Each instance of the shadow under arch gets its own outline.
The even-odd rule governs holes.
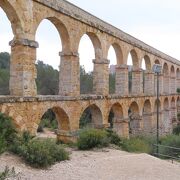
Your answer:
[[[141,130],[142,119],[140,115],[140,112],[138,104],[134,101],[130,104],[128,112],[129,120],[129,134],[132,135],[138,135]]]
[[[146,100],[144,103],[143,110],[143,133],[148,134],[152,133],[152,128],[153,124],[152,119],[152,108],[150,100]]]
[[[53,129],[56,129],[57,128],[58,131],[70,131],[70,127],[69,118],[66,112],[65,111],[65,110],[58,106],[54,106],[54,107],[47,109],[42,113],[41,120],[42,121],[47,118],[48,118],[50,119],[46,119],[50,121],[49,123],[52,123],[52,121],[57,121],[57,124],[58,126]],[[40,126],[40,121],[39,124]]]
[[[164,63],[163,68],[163,77],[164,75],[163,80],[163,88],[164,86],[163,92],[166,94],[170,93],[169,92],[169,71],[168,64],[166,63]]]
[[[100,109],[96,104],[92,104],[85,108],[82,113],[80,117],[79,126],[80,129],[87,128],[102,128],[103,120],[102,113]]]
[[[1,0],[0,3],[0,8],[2,8],[2,10],[6,13],[7,17],[9,20],[11,24],[12,29],[14,36],[15,39],[18,38],[23,35],[23,30],[20,18],[17,13],[16,9],[6,0]]]
[[[123,110],[122,106],[118,103],[114,103],[116,104],[113,104],[110,110],[108,119],[108,123],[110,123],[110,128],[114,128],[114,124],[115,122],[123,120]]]
[[[167,134],[168,133],[170,129],[169,130],[170,124],[170,116],[169,105],[169,101],[167,97],[164,99],[163,106],[163,112],[164,110],[163,116],[162,127],[163,125],[162,129],[163,127],[163,134]]]

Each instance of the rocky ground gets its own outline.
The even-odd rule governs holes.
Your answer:
[[[180,164],[176,163],[176,164],[162,160],[156,158],[146,154],[139,154],[129,153],[109,148],[109,149],[98,150],[90,151],[72,151],[71,160],[59,163],[56,164],[47,170],[40,170],[34,169],[24,164],[21,159],[16,156],[6,153],[0,156],[0,171],[2,171],[7,164],[10,167],[15,167],[15,171],[19,174],[19,178],[23,180],[180,180]],[[12,179],[15,180],[15,178]]]

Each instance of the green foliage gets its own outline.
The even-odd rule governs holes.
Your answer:
[[[38,92],[38,94],[45,95],[57,95],[58,93],[59,76],[59,72],[57,70],[53,69],[53,67],[47,64],[45,64],[41,61],[38,61],[38,62],[36,66],[37,70],[37,77],[36,81]]]
[[[19,175],[15,173],[15,171],[14,166],[11,170],[7,165],[2,173],[1,171],[0,174],[0,180],[4,180],[8,178],[14,178],[18,176]]]
[[[0,53],[0,94],[4,95],[8,95],[9,93],[9,81],[10,75],[9,71],[10,57],[9,53],[5,52],[1,52],[3,53]]]
[[[173,130],[173,134],[178,135],[180,135],[180,124],[178,124]]]
[[[58,124],[56,119],[52,120],[52,121],[48,119],[42,119],[40,124],[39,127],[43,129],[44,128],[49,128],[53,130],[57,129],[58,128]],[[39,130],[38,132],[40,132]]]
[[[122,141],[118,134],[111,129],[106,129],[106,130],[108,134],[109,135],[107,135],[109,139],[111,144],[114,144],[118,146],[121,146]]]
[[[180,88],[177,88],[176,92],[177,90],[177,93],[180,93]]]
[[[7,52],[1,52],[0,55],[0,69],[9,69],[10,67],[10,54]]]
[[[57,145],[54,140],[48,139],[34,139],[28,143],[22,155],[26,162],[32,166],[38,168],[45,168],[49,166],[55,164],[53,163],[57,162],[70,159],[69,158],[69,154],[60,146],[62,145]]]
[[[79,149],[84,150],[93,149],[91,148],[100,147],[105,147],[109,145],[109,141],[108,134],[107,132],[103,130],[91,129],[87,129],[80,132],[80,133],[77,144]]]
[[[26,147],[28,144],[33,138],[33,136],[31,136],[29,132],[23,132],[23,134],[21,135],[16,136],[16,138],[14,138],[14,140],[12,144],[11,146],[10,144],[9,150],[14,153],[18,155],[22,156],[24,152],[26,149]]]
[[[142,138],[135,137],[128,139],[124,139],[122,143],[122,149],[129,152],[147,153],[150,153],[151,151],[151,147],[149,143],[143,139]]]
[[[92,72],[88,73],[87,74],[84,68],[84,66],[80,66],[80,93],[82,94],[86,94],[90,93],[88,94],[92,93],[93,89],[93,77]]]
[[[115,74],[111,74],[110,72],[109,77],[109,93],[111,94],[115,93]]]
[[[180,135],[168,135],[168,136],[161,138],[161,145],[174,147],[176,148],[180,148]],[[171,149],[171,148],[160,147],[159,150],[160,153],[166,155],[173,156],[179,158],[180,158],[180,150]]]
[[[89,109],[86,109],[82,115],[80,119],[80,129],[87,128],[88,128],[88,127],[91,122],[91,113]]]
[[[12,119],[8,117],[1,113],[0,114],[0,153],[3,153],[13,141],[16,136],[16,131],[14,126],[11,120]]]

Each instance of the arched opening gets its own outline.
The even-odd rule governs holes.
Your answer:
[[[122,120],[123,122],[123,111],[122,107],[119,103],[115,103],[111,108],[108,119],[108,123],[110,124],[110,128],[114,130],[119,134],[122,129],[120,129],[121,127],[119,126],[119,122],[120,124]]]
[[[164,116],[162,124],[163,122],[163,133],[165,133],[165,134],[171,131],[169,131],[170,129],[170,119],[169,106],[169,102],[168,98],[165,98],[164,101],[164,105],[163,103],[164,113],[163,114]]]
[[[70,129],[69,120],[68,116],[64,110],[62,108],[58,107],[54,107],[49,109],[42,115],[37,131],[38,131],[38,133],[42,134],[43,138],[45,135],[45,137],[49,136],[50,137],[56,137],[56,135],[55,134],[62,131],[69,131]]]
[[[180,93],[180,69],[178,68],[177,67],[176,74],[176,92],[179,93]]]
[[[128,76],[129,74],[128,78],[129,90],[129,94],[138,94],[142,92],[139,92],[141,88],[142,82],[138,82],[142,79],[140,71],[139,66],[138,56],[135,50],[133,50],[135,49],[131,50],[128,56],[128,57],[127,63],[129,71]]]
[[[114,44],[110,46],[108,53],[108,59],[110,60],[109,69],[109,92],[110,94],[114,94],[116,89],[116,79],[117,81],[116,65],[118,65],[122,64],[122,53],[121,49],[118,44]]]
[[[147,100],[144,102],[143,113],[143,132],[146,134],[152,133],[152,111],[151,104],[149,100]]]
[[[6,95],[10,94],[9,89],[10,70],[10,63],[11,49],[9,45],[9,43],[13,38],[14,37],[13,32],[11,27],[11,23],[8,18],[6,14],[0,6],[0,37],[1,41],[0,46],[0,95]]]
[[[81,38],[79,45],[79,49],[78,49],[80,60],[80,93],[83,94],[92,94],[93,92],[93,67],[94,69],[93,60],[98,56],[99,56],[97,51],[96,49],[99,45],[99,43],[95,35],[91,33],[85,33]],[[89,49],[87,50],[84,49]]]
[[[37,71],[37,77],[36,81],[37,87],[37,93],[41,95],[57,95],[59,90],[59,71],[60,61],[61,57],[59,56],[61,51],[63,53],[68,50],[69,38],[65,27],[58,19],[50,17],[41,21],[37,29],[36,34],[36,40],[39,44],[39,48],[37,50],[37,59],[36,63]]]
[[[177,114],[177,120],[180,125],[180,98],[178,96],[176,104]]]
[[[163,90],[165,94],[168,94],[169,92],[169,71],[167,63],[164,63],[163,68],[163,85],[164,89]]]
[[[89,128],[101,128],[103,120],[102,116],[102,112],[101,111],[97,105],[93,104],[93,105],[88,106],[83,112],[80,118],[79,127],[80,129]]]
[[[172,64],[170,71],[170,93],[173,94],[177,91],[175,89],[176,85],[175,82],[176,84],[175,77],[175,69],[173,65]]]
[[[143,84],[143,93],[147,93],[149,92],[148,90],[150,82],[148,81],[151,81],[151,74],[148,73],[151,72],[151,64],[150,59],[146,54],[142,60],[141,67],[141,68],[143,72],[142,74],[143,78],[142,76]]]
[[[160,134],[162,134],[162,130],[163,126],[162,121],[162,113],[161,109],[162,109],[160,100],[158,101],[157,102],[157,98],[155,101],[154,110],[154,119],[152,124],[153,128],[153,132],[156,132],[157,130],[157,105],[159,109],[159,130]]]
[[[133,61],[131,53],[129,53],[127,62],[128,68],[128,89],[130,95],[132,92],[132,75],[133,65]]]
[[[156,95],[157,93],[157,74],[155,72],[154,77],[154,91]],[[160,66],[160,62],[157,58],[154,63],[157,64],[159,64]],[[159,87],[161,88],[160,84]],[[160,91],[161,91],[161,90],[160,89]],[[164,91],[164,90],[163,89],[163,91]]]
[[[128,111],[129,121],[129,134],[132,135],[138,135],[141,130],[141,122],[142,118],[140,117],[140,113],[138,104],[136,102],[132,102],[130,106]]]
[[[171,101],[171,106],[170,115],[170,119],[173,125],[174,124],[175,124],[177,120],[176,109],[175,100],[174,96]]]

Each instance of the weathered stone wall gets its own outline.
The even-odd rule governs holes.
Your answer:
[[[154,132],[156,121],[155,115],[156,83],[157,79],[155,74],[152,71],[152,67],[155,63],[162,65],[163,69],[162,73],[159,78],[160,88],[160,110],[161,114],[160,118],[162,134],[172,131],[172,121],[179,110],[177,104],[179,96],[176,93],[176,87],[180,87],[180,65],[179,61],[163,53],[105,22],[64,0],[20,0],[16,1],[8,0],[0,0],[0,5],[6,13],[11,23],[14,37],[10,43],[11,49],[10,74],[10,92],[11,96],[4,97],[0,97],[0,111],[12,117],[19,131],[28,130],[35,134],[41,118],[44,113],[51,107],[56,114],[59,125],[59,136],[71,136],[71,133],[79,129],[79,120],[83,112],[86,108],[91,107],[93,124],[99,127],[109,127],[108,119],[112,106],[116,104],[113,110],[114,114],[114,129],[119,134],[123,136],[129,136],[129,127],[134,127],[132,130],[133,134],[144,133],[150,129]],[[36,50],[38,47],[38,42],[36,42],[36,32],[40,23],[43,19],[47,19],[55,25],[60,35],[62,43],[62,50],[59,54],[61,58],[60,71],[59,96],[37,96],[36,83],[35,84],[36,74],[35,62],[36,58]],[[79,57],[78,51],[80,39],[86,33],[93,43],[95,55],[93,77],[93,95],[85,96],[80,96]],[[108,91],[109,81],[109,72],[108,67],[109,61],[107,58],[109,48],[112,44],[117,57],[116,78],[116,91],[114,95],[110,96]],[[128,73],[127,60],[130,53],[133,61],[132,94],[128,93]],[[143,90],[143,74],[141,69],[142,59],[144,59],[147,69],[145,76],[144,91]],[[130,108],[135,118],[131,123],[129,114],[128,113]],[[174,97],[175,101],[172,107],[172,97]],[[145,114],[144,108],[149,109]],[[146,99],[150,102],[145,104]]]

